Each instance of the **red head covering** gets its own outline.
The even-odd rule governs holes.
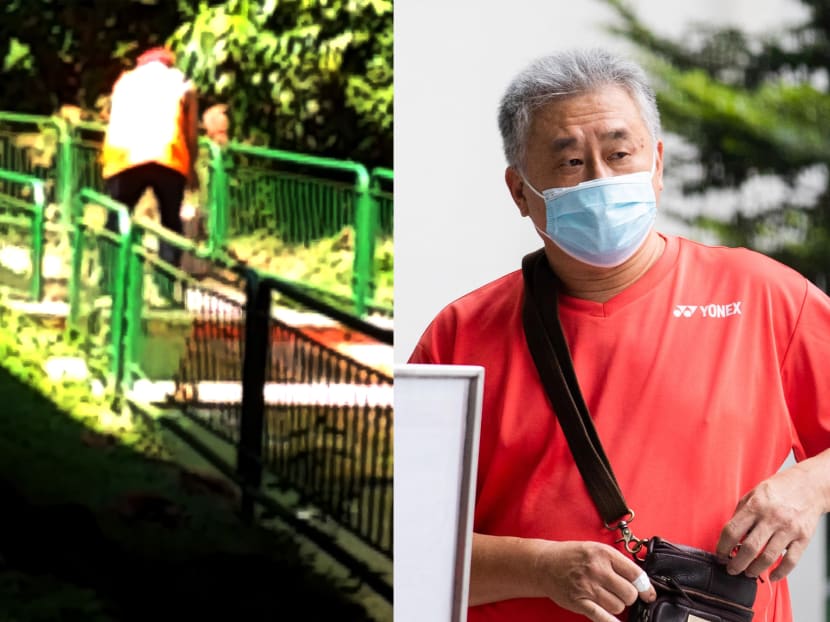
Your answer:
[[[155,61],[159,61],[171,68],[175,63],[175,54],[167,48],[158,46],[160,47],[150,48],[140,55],[137,60],[137,65],[140,66],[147,63]]]

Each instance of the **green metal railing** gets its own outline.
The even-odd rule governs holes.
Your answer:
[[[72,157],[69,132],[66,122],[59,118],[8,112],[0,112],[0,168],[38,178],[45,182],[46,204],[55,203],[61,207],[61,222],[68,223],[73,187],[72,172]]]
[[[294,490],[384,554],[392,554],[392,377],[358,362],[275,315],[285,295],[308,314],[325,314],[333,324],[370,343],[392,345],[392,333],[318,301],[291,283],[244,266],[222,264],[245,278],[246,292],[218,292],[159,259],[144,242],[149,237],[206,258],[208,252],[150,220],[133,219],[126,317],[124,390],[128,390],[139,380],[147,381],[136,400],[149,399],[143,388],[175,380],[165,399],[201,425],[237,447],[237,473],[248,505],[260,482],[262,467],[270,469],[286,487]],[[147,293],[147,284],[169,297],[159,305]],[[166,344],[154,339],[153,330],[160,331]]]
[[[394,213],[393,206],[393,185],[394,177],[393,170],[381,167],[376,167],[371,172],[370,183],[372,196],[378,205],[378,225],[379,235],[384,236],[393,236]]]
[[[206,164],[206,170],[201,182],[205,185],[202,206],[208,217],[208,248],[210,256],[221,256],[224,251],[226,237],[228,204],[227,193],[227,176],[224,168],[223,155],[218,145],[202,136],[199,141],[200,159]],[[102,176],[101,156],[106,129],[106,124],[91,122],[81,122],[71,126],[71,150],[73,193],[82,188],[88,188],[105,193],[105,185]]]
[[[92,122],[80,122],[70,126],[70,145],[73,194],[82,188],[89,188],[101,192],[105,191],[102,175],[102,166],[100,160],[106,128],[104,124]]]
[[[229,175],[229,196],[228,237],[250,236],[260,232],[276,237],[289,244],[308,244],[317,240],[342,235],[345,228],[352,227],[354,236],[351,287],[353,303],[357,314],[363,316],[374,294],[373,264],[378,215],[377,203],[372,200],[369,174],[363,165],[353,162],[231,143],[226,150],[226,165]]]
[[[81,324],[82,317],[88,320],[95,310],[109,312],[109,335],[110,373],[115,386],[119,385],[125,369],[124,333],[125,329],[125,311],[127,307],[127,281],[132,231],[132,224],[127,207],[92,189],[82,189],[76,196],[74,202],[74,220],[72,268],[69,290],[69,310],[68,327],[72,330],[83,332],[99,332]],[[117,216],[117,233],[105,228],[107,212],[114,212]],[[88,209],[96,205],[99,211],[96,223],[90,223]],[[106,320],[99,324],[99,330],[105,330]]]
[[[228,465],[243,493],[243,514],[257,500],[264,504],[261,480],[263,467],[302,503],[309,503],[385,556],[392,557],[392,379],[389,374],[354,360],[323,333],[334,329],[350,335],[350,341],[389,348],[393,333],[322,302],[295,284],[226,259],[209,258],[210,250],[143,218],[131,218],[127,207],[92,189],[80,189],[72,202],[72,261],[67,328],[86,337],[86,348],[105,352],[105,374],[116,397],[141,405],[165,403],[235,445],[236,469]],[[159,258],[156,250],[162,242],[234,273],[247,285],[243,290],[202,283]],[[30,182],[40,215],[43,211],[43,181],[0,170],[0,198],[7,183]],[[308,532],[345,557],[350,554],[322,531],[310,528]],[[298,310],[307,319],[327,317],[322,327],[296,322]],[[116,214],[115,232],[106,227],[110,214]],[[292,312],[285,315],[284,300],[293,302]],[[354,561],[355,572],[363,572],[360,562]],[[97,340],[92,339],[96,323],[99,330]],[[228,460],[216,453],[211,460]]]
[[[188,340],[195,326],[216,309],[216,297],[189,274],[159,258],[156,249],[163,243],[203,259],[209,259],[208,249],[166,229],[156,222],[143,218],[133,220],[128,282],[127,329],[125,337],[125,348],[127,364],[122,384],[128,391],[137,379],[145,379],[153,381],[175,379],[180,375],[188,355]]]
[[[206,165],[207,169],[202,181],[205,185],[203,207],[208,216],[208,248],[212,256],[221,254],[225,245],[227,225],[228,200],[227,195],[227,176],[225,171],[222,151],[218,145],[205,137],[199,139],[200,157]],[[79,122],[71,126],[70,143],[73,194],[84,187],[105,193],[105,185],[102,176],[101,156],[106,129],[106,124],[94,122]]]
[[[368,189],[368,174],[361,164],[321,157],[232,143],[226,149],[226,167],[232,176],[230,189],[233,209],[229,215],[230,235],[234,236],[250,234],[258,230],[264,230],[277,235],[287,243],[305,243],[338,234],[344,227],[355,224],[355,199]]]
[[[92,122],[69,124],[60,118],[0,112],[0,245],[11,242],[29,261],[31,275],[22,287],[28,297],[43,301],[44,265],[70,265],[68,291],[62,292],[63,282],[46,284],[69,302],[67,330],[80,338],[92,372],[106,378],[110,392],[135,404],[165,403],[236,445],[236,479],[243,491],[243,511],[255,498],[267,505],[259,479],[264,467],[304,503],[309,503],[385,555],[392,556],[392,376],[357,361],[336,340],[348,334],[351,345],[372,339],[388,350],[392,333],[360,318],[374,308],[376,242],[383,239],[385,256],[391,257],[393,171],[378,168],[370,175],[360,163],[234,144],[223,150],[205,138],[200,139],[201,206],[207,220],[208,240],[199,245],[152,222],[131,218],[130,209],[105,195],[100,158],[106,126]],[[350,252],[351,282],[342,294],[313,279],[268,274],[230,259],[234,238],[255,233],[283,245],[285,251],[329,237]],[[151,242],[168,244],[211,264],[211,274],[229,276],[225,285],[203,282],[160,259]],[[299,525],[342,556],[350,554],[316,526]],[[325,329],[305,323],[325,315]],[[66,273],[58,270],[50,279],[66,279]],[[364,572],[363,562],[355,561],[354,572]]]
[[[224,256],[227,244],[228,232],[229,199],[228,178],[226,170],[223,151],[217,144],[203,136],[199,141],[200,151],[205,154],[204,158],[200,157],[200,161],[208,163],[205,178],[202,182],[204,201],[204,208],[207,213],[208,250],[211,257],[220,257]],[[204,192],[205,183],[208,189]]]
[[[370,309],[392,312],[375,303],[375,256],[378,237],[392,238],[392,170],[375,168],[371,176],[360,163],[231,143],[224,151],[207,138],[202,138],[200,164],[204,165],[202,206],[207,216],[207,250],[212,258],[226,258],[235,241],[244,236],[270,238],[286,244],[306,245],[316,240],[335,238],[338,249],[351,248],[351,278],[342,291],[337,291],[338,284],[303,283],[313,288],[324,289],[332,300],[348,298],[356,314],[363,317]],[[81,122],[70,125],[60,118],[0,112],[0,168],[36,177],[44,181],[47,205],[54,203],[59,207],[61,225],[72,226],[73,197],[83,188],[104,192],[100,157],[106,126],[99,123]]]
[[[13,271],[17,274],[30,272],[27,294],[32,300],[39,301],[43,294],[44,216],[46,205],[45,185],[43,181],[34,177],[0,169],[0,243],[3,247],[19,251],[24,248],[28,249],[29,265]],[[15,239],[9,239],[12,231],[16,232]],[[6,271],[12,269],[2,265]]]
[[[193,277],[157,257],[158,244],[165,243],[203,259],[209,258],[210,250],[164,228],[159,224],[143,218],[132,219],[126,206],[95,190],[85,188],[79,191],[73,204],[74,233],[73,238],[72,271],[69,290],[69,329],[89,334],[98,333],[100,343],[102,323],[111,326],[104,338],[112,384],[120,392],[129,391],[137,379],[163,380],[175,378],[181,364],[180,357],[192,325],[199,322],[198,313],[186,309],[183,292],[199,292],[200,286]],[[118,232],[106,228],[107,213],[117,213]],[[160,334],[157,329],[163,323],[167,329]]]
[[[77,330],[84,328],[82,318],[87,319],[103,307],[107,310],[112,322],[108,349],[112,363],[110,370],[115,384],[129,390],[136,379],[158,380],[187,374],[184,357],[188,348],[200,357],[213,357],[217,354],[188,341],[189,336],[207,316],[216,316],[207,323],[214,328],[223,322],[239,323],[242,302],[205,289],[189,274],[161,260],[156,253],[159,244],[165,243],[204,260],[210,260],[210,249],[178,235],[147,219],[131,219],[126,207],[91,189],[83,189],[77,196],[74,209],[75,221],[73,240],[72,273],[69,290],[70,305],[69,326]],[[313,304],[321,292],[293,285],[276,276],[269,276],[270,280],[286,288],[294,287],[291,298]],[[152,342],[160,336],[148,334],[148,327],[158,327],[161,322],[167,324],[166,335],[173,345]],[[116,233],[105,228],[101,211],[117,213],[120,230]],[[327,306],[328,313],[347,323],[358,320],[349,314]],[[217,266],[233,270],[233,264],[226,260],[219,260]],[[97,225],[89,222],[96,216],[90,214],[94,205],[98,207]],[[210,380],[242,380],[212,374]],[[232,368],[238,361],[234,360],[225,368]]]

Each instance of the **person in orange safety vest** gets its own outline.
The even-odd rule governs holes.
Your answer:
[[[180,210],[186,185],[193,188],[197,183],[195,164],[198,153],[198,105],[195,87],[175,65],[175,54],[168,49],[156,46],[138,56],[136,67],[123,73],[113,87],[109,125],[106,132],[102,154],[103,176],[108,194],[132,210],[148,187],[152,189],[158,203],[162,226],[182,235],[183,227]],[[175,266],[180,264],[181,250],[161,241],[159,252],[161,259]],[[108,228],[117,231],[117,220],[114,212],[109,213]]]

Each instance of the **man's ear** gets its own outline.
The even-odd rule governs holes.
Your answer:
[[[657,144],[657,183],[658,191],[662,191],[663,189],[663,141],[658,139]]]
[[[657,176],[657,190],[659,194],[663,189],[664,155],[664,145],[662,141],[658,141],[657,146],[657,164],[656,168]]]
[[[521,174],[514,167],[507,167],[505,173],[505,180],[513,200],[523,217],[527,217],[529,213],[526,194],[528,190]]]

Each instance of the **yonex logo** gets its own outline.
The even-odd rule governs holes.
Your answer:
[[[736,315],[742,315],[741,308],[742,300],[727,304],[688,305],[677,305],[672,313],[677,318],[683,317],[689,318],[696,314],[706,318],[724,318]]]
[[[672,314],[676,317],[691,317],[694,313],[698,306],[677,305]]]

